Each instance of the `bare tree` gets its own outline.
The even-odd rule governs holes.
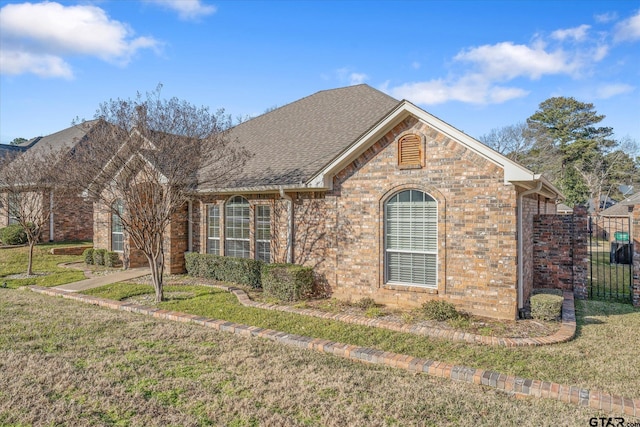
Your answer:
[[[494,128],[487,134],[480,136],[478,139],[486,145],[511,159],[516,161],[524,156],[532,147],[532,140],[528,138],[525,131],[527,127],[525,123],[518,123],[518,124],[506,126],[501,128]]]
[[[60,175],[57,171],[64,166],[66,150],[33,150],[22,153],[0,157],[0,210],[0,214],[8,217],[9,221],[20,225],[26,234],[29,248],[27,275],[33,275],[33,248],[40,240],[41,234],[48,223],[55,204],[69,189],[61,184]],[[57,197],[53,197],[54,191]]]
[[[138,94],[136,98],[111,100],[102,104],[96,114],[102,121],[102,125],[94,127],[89,138],[92,142],[75,151],[74,156],[82,167],[74,168],[69,176],[69,183],[90,183],[84,187],[84,194],[107,209],[122,225],[133,246],[143,252],[149,264],[157,302],[162,301],[166,233],[171,223],[184,217],[185,205],[203,186],[209,190],[221,187],[231,178],[237,176],[246,161],[247,153],[227,137],[230,119],[221,112],[211,113],[204,107],[199,108],[175,98],[167,100],[160,98],[160,85],[155,91],[144,95]]]

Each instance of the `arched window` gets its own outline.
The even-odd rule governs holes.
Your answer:
[[[384,207],[385,283],[400,284],[430,287],[437,287],[437,202],[429,194],[416,190],[405,190],[397,193],[387,200]]]
[[[115,252],[124,252],[124,236],[123,227],[122,223],[121,218],[123,211],[123,205],[122,200],[118,199],[112,203],[111,226],[111,250]],[[116,214],[117,211],[120,214]]]
[[[248,201],[243,197],[239,196],[235,196],[228,201],[225,208],[225,255],[235,257],[250,258],[250,206]]]

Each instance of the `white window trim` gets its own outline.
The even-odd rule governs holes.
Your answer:
[[[267,243],[269,246],[269,260],[262,260],[264,262],[270,263],[272,254],[271,247],[272,217],[272,212],[273,210],[270,205],[264,204],[256,204],[255,207],[255,211],[254,215],[255,217],[254,224],[255,246],[255,250],[254,259],[260,260],[259,255],[258,247],[258,243]],[[268,240],[264,239],[258,239],[258,222],[259,218],[258,211],[261,208],[267,208],[269,211],[268,223],[269,229],[269,236],[270,236]]]
[[[382,207],[383,211],[383,270],[384,284],[394,286],[406,286],[427,289],[437,289],[439,281],[438,255],[439,241],[439,204],[437,199],[427,192],[417,188],[407,188],[393,192],[384,202]],[[387,228],[388,224],[387,215],[387,204],[392,198],[402,192],[413,190],[418,191],[427,195],[436,202],[436,231],[435,241],[436,251],[419,251],[415,250],[411,251],[394,249],[387,249]],[[434,285],[430,285],[396,281],[389,280],[389,268],[388,253],[402,253],[411,254],[434,255],[435,259],[435,270]]]
[[[220,204],[205,204],[206,222],[206,242],[205,253],[213,253],[209,251],[209,247],[210,241],[218,241],[218,253],[213,255],[221,256],[221,250],[220,241],[221,243],[220,229],[222,218]],[[211,237],[210,234],[211,227],[210,222],[210,208],[214,208],[212,207],[216,207],[218,211],[218,237]]]
[[[233,196],[227,200],[227,201],[224,205],[225,212],[224,225],[225,229],[224,252],[225,256],[235,256],[229,254],[228,243],[232,241],[235,242],[247,242],[249,246],[249,249],[246,257],[241,257],[244,258],[251,259],[251,204],[248,199],[242,196]],[[228,226],[229,214],[228,216],[227,210],[230,204],[231,200],[235,199],[236,197],[240,197],[246,201],[247,207],[249,211],[248,222],[247,221],[248,231],[248,238],[233,238],[229,237]]]

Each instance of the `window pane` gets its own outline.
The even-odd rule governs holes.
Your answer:
[[[235,196],[227,202],[225,209],[225,255],[235,257],[249,258],[250,254],[250,244],[249,240],[250,232],[250,211],[249,202],[244,198],[240,196]]]
[[[391,282],[433,287],[437,286],[437,203],[432,197],[425,193],[417,190],[406,190],[395,195],[386,202],[385,209],[385,247],[386,281]]]
[[[207,253],[216,255],[220,255],[220,243],[219,239],[208,239],[207,242]]]
[[[260,205],[256,207],[255,233],[256,243],[256,258],[265,262],[270,262],[270,249],[271,231],[270,206]]]
[[[117,252],[124,252],[124,229],[122,223],[122,215],[124,211],[123,204],[121,200],[115,200],[112,206],[111,225],[111,250]]]

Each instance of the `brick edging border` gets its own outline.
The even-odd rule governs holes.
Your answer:
[[[640,417],[640,400],[607,394],[597,391],[545,381],[527,379],[503,374],[493,371],[472,368],[363,347],[303,336],[194,315],[145,306],[121,301],[117,301],[75,293],[69,293],[52,288],[45,288],[37,286],[29,286],[30,290],[41,294],[60,297],[117,310],[147,315],[156,318],[178,321],[184,323],[193,323],[221,331],[247,337],[258,337],[295,347],[313,350],[356,361],[393,367],[417,373],[421,372],[432,376],[485,386],[516,395],[551,399],[612,413]]]
[[[567,342],[574,338],[576,331],[576,323],[574,297],[573,293],[569,291],[563,292],[562,316],[561,314],[562,323],[560,329],[553,334],[545,337],[521,338],[509,338],[481,335],[451,330],[404,324],[377,319],[370,319],[362,316],[330,313],[312,309],[298,309],[294,307],[265,303],[261,303],[251,300],[244,290],[235,287],[222,285],[202,285],[224,290],[234,294],[242,305],[248,307],[287,312],[348,323],[374,327],[424,336],[477,344],[510,347],[539,346]]]

